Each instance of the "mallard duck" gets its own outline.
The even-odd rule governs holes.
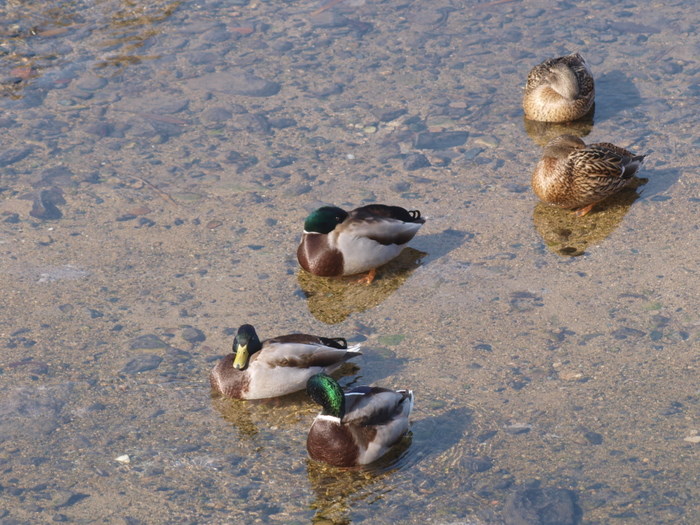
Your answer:
[[[329,373],[341,366],[346,360],[361,355],[359,344],[348,348],[346,340],[342,338],[328,338],[304,334],[295,334],[285,335],[266,340],[261,343],[253,326],[244,323],[238,330],[233,342],[233,351],[216,364],[210,374],[210,383],[213,391],[226,397],[244,399],[256,399],[277,397],[304,389],[309,378],[315,374],[325,371]]]
[[[572,121],[582,117],[590,110],[594,102],[594,81],[588,66],[579,53],[569,55],[547,60],[532,69],[528,76],[523,101],[524,114],[528,119],[547,122],[563,122]]]
[[[576,215],[582,216],[588,213],[596,203],[617,192],[629,184],[644,162],[645,155],[637,156],[624,149],[609,143],[599,143],[586,145],[581,139],[572,135],[562,135],[550,141],[544,149],[543,154],[534,171],[532,178],[532,187],[536,195],[544,202],[564,208],[578,208]]]
[[[376,274],[376,268],[390,261],[399,255],[403,248],[415,235],[425,221],[418,210],[409,211],[401,207],[378,204],[371,204],[347,212],[337,207],[325,206],[314,211],[305,219],[303,236],[297,251],[297,257],[300,264],[305,270],[317,276],[330,277],[353,275],[369,271],[367,276],[361,280],[368,284],[372,282]]]
[[[324,374],[318,374],[311,377],[307,384],[307,392],[313,401],[321,405],[324,409],[315,419],[309,431],[307,439],[307,451],[312,459],[341,467],[347,467],[368,464],[382,457],[394,445],[399,442],[409,428],[409,419],[414,399],[413,392],[409,390],[400,390],[396,391],[382,388],[365,386],[356,387],[344,393],[338,383],[332,378]]]

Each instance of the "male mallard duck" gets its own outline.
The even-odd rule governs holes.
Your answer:
[[[307,384],[307,392],[313,401],[321,405],[323,409],[313,422],[307,438],[307,451],[312,459],[325,462],[335,466],[344,467],[368,464],[378,459],[400,440],[409,428],[409,419],[414,399],[412,391],[402,390],[395,391],[377,387],[362,386],[354,388],[344,393],[338,383],[332,378],[323,374],[317,374],[310,378]]]
[[[215,392],[227,397],[245,399],[271,398],[302,390],[311,376],[321,372],[332,372],[348,359],[361,355],[359,344],[348,348],[346,340],[342,338],[327,338],[304,334],[292,334],[277,337],[260,342],[253,326],[244,323],[238,330],[233,343],[233,352],[220,360],[211,371],[210,376],[211,387]]]
[[[572,135],[562,135],[550,141],[544,149],[542,159],[538,162],[532,177],[532,187],[536,195],[544,202],[564,208],[579,208],[576,213],[579,217],[587,214],[596,203],[624,188],[643,165],[645,156],[637,156],[626,150],[609,143],[601,143],[586,145],[581,139]]]
[[[572,121],[582,117],[591,109],[594,101],[594,81],[588,66],[579,53],[547,60],[532,69],[528,76],[523,101],[525,115],[528,119],[547,122],[563,122]]]
[[[309,215],[304,224],[304,231],[297,253],[298,262],[307,271],[317,276],[330,277],[352,275],[369,271],[363,282],[371,283],[376,274],[376,268],[390,261],[399,255],[403,248],[414,236],[425,221],[418,210],[409,211],[401,207],[373,204],[355,209],[348,213],[340,208],[327,206],[319,208]]]

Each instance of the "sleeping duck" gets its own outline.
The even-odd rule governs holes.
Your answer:
[[[586,115],[593,105],[595,95],[594,80],[587,64],[580,54],[575,53],[565,56],[549,59],[531,69],[528,76],[523,99],[523,106],[526,117],[531,120],[546,122],[566,122],[578,119]]]
[[[312,459],[341,467],[348,467],[372,463],[387,453],[392,446],[399,442],[409,428],[409,419],[414,399],[413,392],[409,390],[392,390],[376,387],[362,386],[354,388],[344,393],[338,383],[332,378],[324,374],[316,374],[307,381],[307,392],[312,400],[321,405],[323,409],[313,422],[307,438],[307,451]]]
[[[585,216],[596,203],[619,191],[631,183],[635,175],[644,164],[645,155],[636,155],[627,150],[609,143],[598,143],[586,145],[580,138],[572,135],[561,135],[548,143],[533,173],[532,180],[533,191],[543,202],[564,208],[577,209],[576,216]]]
[[[304,334],[295,334],[285,335],[266,340],[261,343],[253,326],[244,323],[238,330],[233,342],[233,352],[220,360],[212,370],[209,377],[211,386],[213,391],[226,397],[244,399],[255,399],[276,397],[302,390],[310,377],[321,372],[329,373],[340,367],[346,360],[361,355],[359,344],[348,348],[346,340],[342,338],[328,338]]]
[[[317,276],[330,277],[353,275],[365,272],[369,272],[361,281],[371,284],[376,274],[376,269],[398,256],[406,245],[415,235],[425,221],[418,210],[409,211],[401,207],[378,204],[372,204],[347,212],[340,208],[328,206],[317,209],[308,216],[304,224],[304,231],[297,252],[298,261],[305,270]]]

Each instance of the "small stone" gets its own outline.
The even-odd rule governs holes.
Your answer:
[[[493,464],[493,460],[488,457],[479,457],[469,456],[461,459],[460,463],[464,468],[470,472],[477,473],[484,472],[492,468]]]
[[[519,423],[516,423],[511,425],[504,427],[504,431],[509,434],[515,435],[527,433],[531,431],[531,425]]]
[[[503,517],[506,525],[575,525],[581,522],[582,511],[576,501],[576,494],[569,489],[543,488],[534,487],[532,488],[521,488],[508,495],[503,510]]]
[[[595,445],[599,445],[603,443],[603,436],[600,434],[596,432],[590,431],[588,431],[584,433],[584,435],[585,439],[591,444]]]
[[[382,108],[374,112],[374,116],[381,122],[390,122],[398,118],[407,113],[407,110],[404,108]]]
[[[136,357],[130,361],[123,367],[122,372],[123,373],[132,375],[156,369],[160,365],[163,360],[163,358],[159,356],[150,354],[143,354]]]
[[[115,462],[116,461],[123,464],[130,464],[130,456],[127,454],[123,454],[125,455],[121,455],[115,458]]]
[[[561,380],[568,381],[577,381],[582,379],[583,378],[583,374],[579,372],[565,371],[563,371],[559,373],[559,377]]]
[[[419,169],[430,166],[430,162],[426,156],[420,153],[409,153],[404,159],[403,165],[405,170],[412,171]]]
[[[89,75],[79,80],[76,84],[76,87],[85,91],[95,91],[102,88],[107,84],[107,80],[105,78],[92,75]]]
[[[458,146],[465,144],[468,137],[468,132],[464,131],[440,131],[436,132],[422,132],[417,135],[414,142],[414,147],[417,149],[445,149]]]
[[[160,349],[167,348],[168,344],[163,341],[157,336],[153,334],[149,334],[140,336],[132,340],[130,347],[131,350],[142,349]]]
[[[191,343],[202,342],[206,340],[206,336],[205,336],[204,332],[196,328],[189,326],[184,327],[182,334],[183,339]]]
[[[693,436],[689,436],[685,438],[684,437],[684,441],[691,443],[696,444],[700,443],[700,435],[695,435]]]
[[[188,83],[190,88],[231,94],[258,97],[268,97],[276,94],[280,91],[281,87],[279,83],[266,80],[248,72],[235,70],[233,71],[213,73],[192,79]]]

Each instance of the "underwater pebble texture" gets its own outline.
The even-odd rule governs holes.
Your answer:
[[[258,2],[252,1],[76,2],[5,2],[0,7],[0,519],[4,523],[122,523],[591,524],[694,524],[700,522],[697,457],[700,428],[698,259],[700,196],[697,168],[700,89],[698,19],[689,1],[647,2],[431,1]],[[237,325],[252,322],[263,338],[300,330],[362,343],[364,354],[341,381],[413,388],[416,398],[412,434],[392,456],[368,471],[339,471],[307,460],[305,435],[318,408],[300,393],[278,401],[245,403],[210,398],[207,375],[216,360],[228,352]],[[587,58],[596,80],[595,120],[577,129],[588,143],[609,141],[649,157],[641,176],[649,180],[583,218],[538,205],[528,185],[546,137],[567,130],[524,122],[520,103],[528,69],[545,59],[575,51]],[[294,253],[306,214],[323,203],[352,208],[374,201],[420,210],[428,221],[394,267],[383,268],[371,288],[315,279],[298,271]]]

